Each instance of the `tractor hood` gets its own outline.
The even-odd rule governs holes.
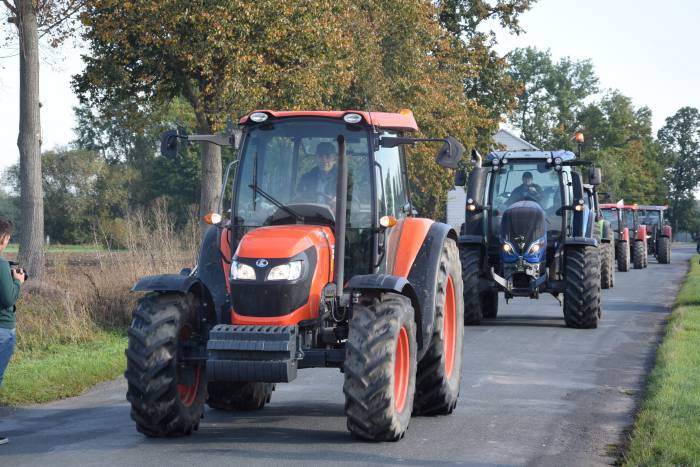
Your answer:
[[[501,226],[501,241],[504,246],[502,253],[506,262],[516,261],[520,256],[529,262],[541,262],[546,246],[545,213],[541,206],[533,201],[519,201],[507,208],[503,214]],[[535,247],[536,243],[540,245]]]
[[[319,303],[322,289],[327,283],[332,282],[332,247],[334,239],[331,229],[323,226],[303,225],[285,225],[258,228],[247,233],[241,240],[232,261],[230,283],[233,324],[289,325],[318,317]]]

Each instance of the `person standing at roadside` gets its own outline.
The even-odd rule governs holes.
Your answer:
[[[4,257],[0,256],[0,388],[2,385],[4,373],[8,365],[14,351],[16,339],[15,322],[15,303],[19,297],[21,284],[26,280],[26,274],[21,270],[15,269],[11,269],[8,261]],[[12,222],[0,218],[0,255],[1,255],[8,244],[12,231]],[[8,438],[0,434],[0,444],[4,444],[8,442]]]

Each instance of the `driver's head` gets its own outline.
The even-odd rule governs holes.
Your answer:
[[[317,145],[316,151],[316,155],[318,159],[318,165],[321,170],[326,173],[332,170],[335,165],[337,161],[337,151],[332,143],[328,142],[322,142]]]
[[[533,176],[531,172],[527,171],[523,173],[522,177],[522,181],[524,185],[528,186],[532,184],[533,180]]]

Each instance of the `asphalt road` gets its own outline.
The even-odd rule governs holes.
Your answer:
[[[661,265],[651,258],[648,269],[616,274],[616,287],[603,293],[604,317],[597,330],[565,329],[559,304],[549,296],[538,301],[522,299],[501,306],[500,317],[481,326],[466,328],[460,402],[452,416],[413,418],[405,439],[396,443],[365,443],[352,440],[345,427],[341,374],[336,370],[304,370],[294,383],[278,386],[270,406],[257,413],[229,413],[207,410],[199,431],[190,437],[150,440],[137,433],[129,416],[124,379],[104,384],[77,398],[42,405],[13,409],[0,409],[0,431],[10,437],[10,443],[0,447],[0,466],[4,466],[225,465],[441,465],[457,463],[475,465],[604,465],[615,461],[611,455],[625,438],[643,392],[645,377],[654,362],[655,352],[671,304],[686,270],[693,247],[675,246],[672,265]]]

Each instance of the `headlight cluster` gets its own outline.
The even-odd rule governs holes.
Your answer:
[[[537,241],[532,243],[529,248],[527,252],[528,255],[533,255],[539,253],[544,247],[544,242],[540,240]]]
[[[280,281],[284,280],[289,281],[297,280],[301,276],[303,260],[296,260],[273,267],[267,274],[266,280],[271,281]],[[232,280],[256,280],[256,273],[254,268],[249,265],[235,261],[232,261],[230,276]]]

